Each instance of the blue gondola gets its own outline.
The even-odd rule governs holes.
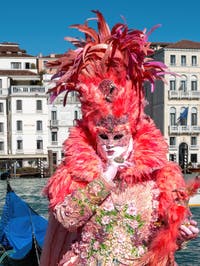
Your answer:
[[[42,247],[47,227],[47,220],[38,214],[24,201],[14,192],[8,181],[7,187],[7,191],[5,203],[0,223],[0,266],[38,266]]]

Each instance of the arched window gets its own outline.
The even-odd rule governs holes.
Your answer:
[[[184,74],[181,78],[180,83],[180,90],[181,90],[185,92],[187,91],[187,78]]]
[[[188,111],[188,107],[181,107],[181,110],[180,115],[178,120],[179,120],[180,125],[185,126],[187,125]]]
[[[194,106],[191,110],[191,124],[192,126],[196,126],[197,124],[197,108],[195,107]]]
[[[170,89],[169,87],[170,91],[175,91],[176,89],[176,80],[174,76],[170,76],[170,80],[169,83]]]
[[[171,107],[170,110],[170,124],[171,126],[176,125],[176,108],[175,107]]]
[[[191,78],[191,90],[193,91],[197,91],[197,77],[193,75]]]

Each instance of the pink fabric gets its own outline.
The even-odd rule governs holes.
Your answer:
[[[66,253],[69,248],[69,243],[70,245],[73,241],[73,240],[77,238],[77,232],[69,232],[59,223],[57,221],[54,217],[52,213],[50,213],[49,220],[49,224],[47,232],[45,239],[45,242],[41,258],[40,265],[41,266],[57,266],[63,255],[64,254]]]

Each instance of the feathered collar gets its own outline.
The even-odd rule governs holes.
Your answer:
[[[135,131],[136,132],[133,136],[134,142],[134,149],[129,158],[129,162],[133,165],[121,171],[120,177],[129,184],[147,180],[152,178],[151,174],[154,170],[162,168],[166,164],[167,160],[166,156],[167,152],[167,145],[160,131],[155,126],[151,119],[146,117],[139,122]],[[66,167],[68,172],[73,180],[87,183],[98,177],[103,171],[102,161],[97,154],[95,148],[92,144],[89,135],[80,125],[71,129],[71,132],[69,137],[64,144],[65,158],[63,162]]]

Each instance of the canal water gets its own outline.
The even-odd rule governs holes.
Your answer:
[[[22,198],[37,212],[44,217],[48,218],[48,202],[46,198],[42,194],[42,190],[46,183],[48,179],[12,179],[10,182],[13,189],[18,195]],[[186,249],[177,252],[176,256],[176,260],[179,266],[200,266],[200,236],[198,238],[189,242]],[[0,215],[1,213],[4,202],[6,193],[6,182],[0,180]],[[200,207],[192,207],[191,210],[193,214],[193,218],[197,221],[200,227]]]

